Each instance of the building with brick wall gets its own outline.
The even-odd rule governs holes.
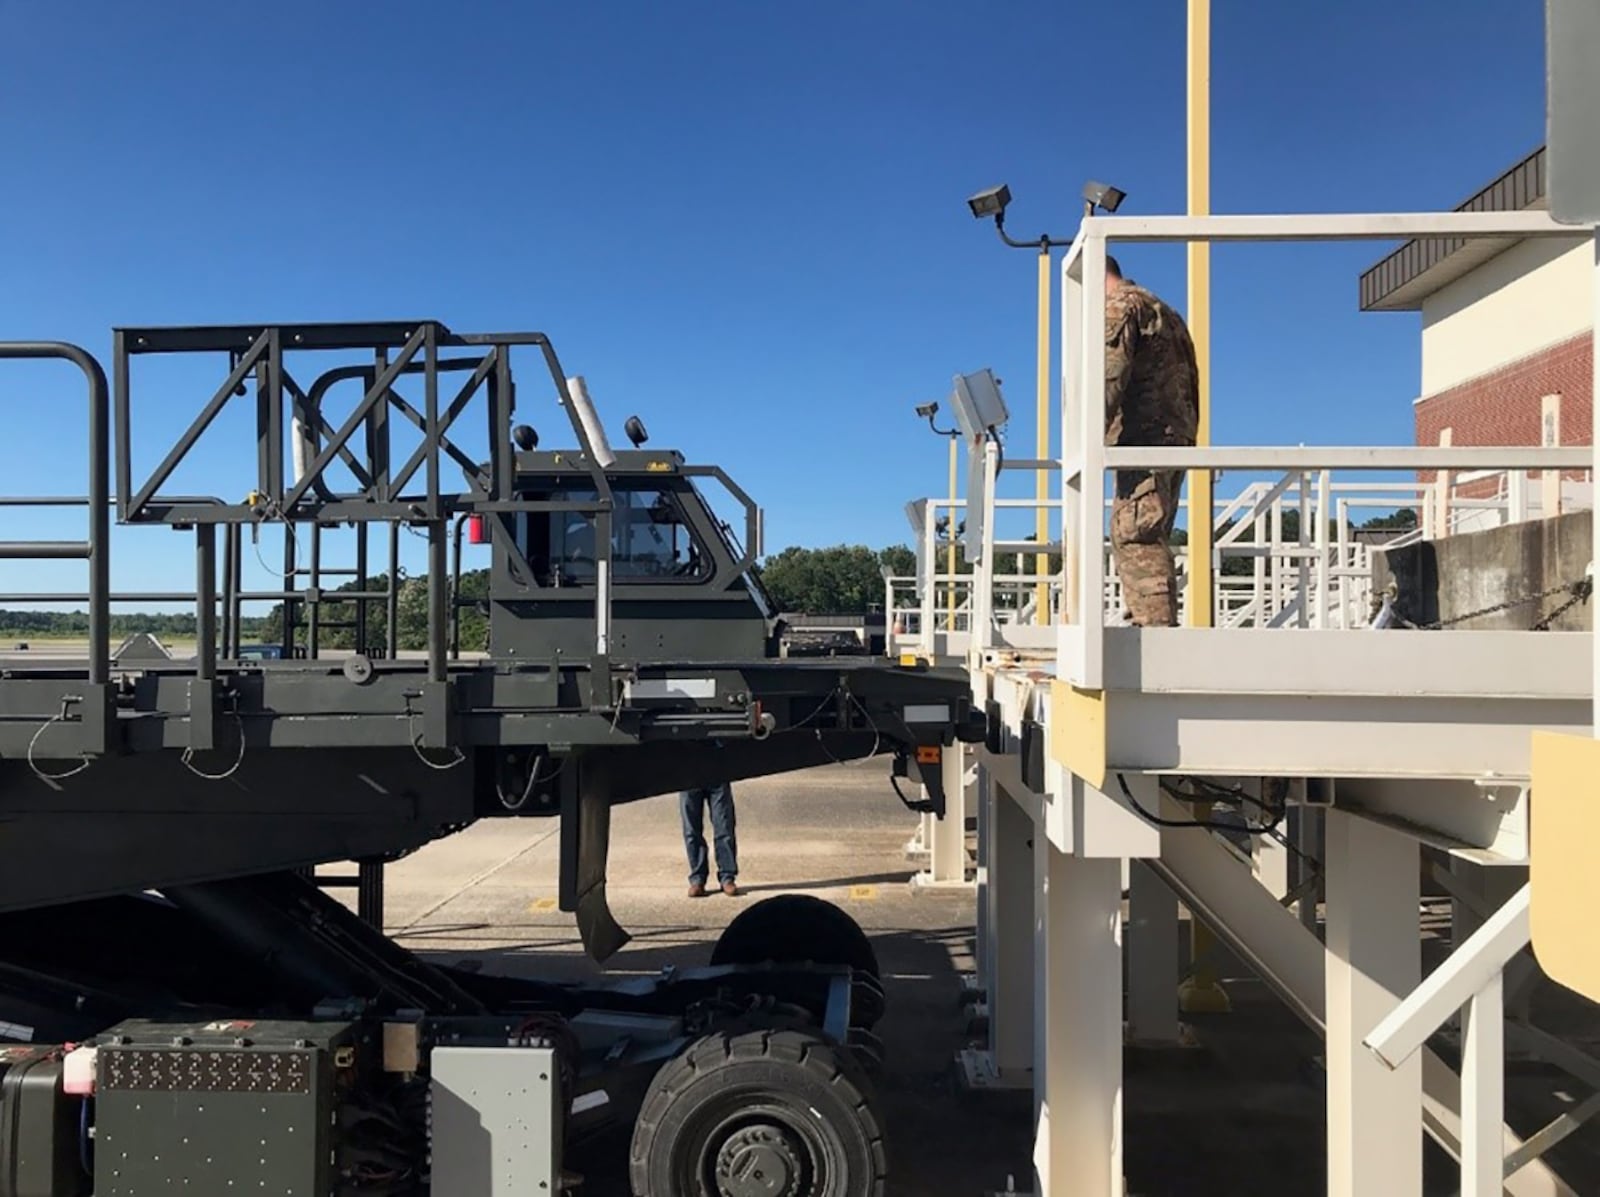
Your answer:
[[[1445,239],[1407,242],[1368,269],[1359,280],[1360,305],[1363,311],[1413,311],[1421,314],[1421,380],[1414,408],[1416,444],[1465,446],[1584,445],[1592,444],[1594,268],[1592,242],[1586,233],[1571,239]],[[1529,210],[1547,208],[1545,150],[1541,147],[1460,205],[1460,211]],[[1460,496],[1483,497],[1505,486],[1504,476],[1453,479]],[[1561,488],[1561,506],[1588,506],[1588,475],[1570,476]]]

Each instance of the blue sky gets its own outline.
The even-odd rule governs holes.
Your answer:
[[[0,337],[72,339],[107,357],[113,325],[435,317],[458,329],[535,328],[551,334],[569,372],[584,374],[618,441],[622,416],[638,411],[658,443],[725,466],[766,506],[769,545],[904,541],[903,502],[944,487],[944,451],[910,409],[947,393],[953,373],[994,367],[1020,420],[1010,452],[1033,451],[1034,262],[967,214],[965,197],[1002,180],[1014,191],[1010,233],[1072,235],[1085,178],[1113,181],[1129,193],[1125,213],[1181,212],[1184,196],[1184,5],[973,4],[933,0],[610,3],[389,4],[0,3],[0,230]],[[1312,5],[1213,0],[1213,206],[1216,212],[1447,209],[1539,143],[1544,133],[1541,0],[1419,0]],[[1418,369],[1417,317],[1358,313],[1355,278],[1383,247],[1220,247],[1214,251],[1214,436],[1218,443],[1409,443]],[[4,490],[54,493],[81,487],[82,403],[64,370],[0,369],[0,404],[29,413],[13,427]],[[192,577],[187,537],[142,530],[118,541],[117,585],[181,589]],[[146,472],[210,394],[198,381],[149,394],[134,445]],[[250,485],[254,453],[246,435],[199,460],[191,485],[235,499]],[[1122,254],[1127,271],[1180,303],[1185,291],[1181,248],[1154,247]],[[79,585],[71,568],[1,565],[0,587]],[[557,413],[523,399],[522,415],[554,433]]]

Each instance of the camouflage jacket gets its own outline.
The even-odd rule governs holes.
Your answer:
[[[1198,373],[1193,344],[1184,320],[1173,308],[1129,279],[1106,299],[1106,445],[1192,445],[1196,438],[1198,415]]]

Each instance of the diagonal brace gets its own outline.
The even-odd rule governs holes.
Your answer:
[[[178,465],[204,433],[267,350],[270,342],[270,329],[258,335],[211,399],[133,499],[123,520],[133,520],[167,481]]]
[[[391,485],[393,493],[400,493],[424,461],[430,448],[436,443],[460,463],[465,463],[468,470],[475,473],[479,467],[454,449],[446,434],[449,428],[465,409],[494,368],[499,349],[495,349],[485,356],[449,406],[437,421],[436,428],[429,430],[424,419],[422,430],[424,439],[394,478]],[[398,396],[391,396],[391,401],[398,401]]]
[[[286,517],[347,443],[355,431],[365,420],[369,411],[378,404],[405,366],[416,354],[427,338],[427,325],[421,325],[415,331],[394,361],[385,368],[328,445],[319,453],[315,461],[308,466],[306,473],[286,496],[281,506]]]
[[[1458,1010],[1504,970],[1507,964],[1530,943],[1530,886],[1525,885],[1469,937],[1368,1035],[1363,1042],[1391,1070],[1403,1064]]]

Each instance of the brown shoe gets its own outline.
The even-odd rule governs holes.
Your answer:
[[[739,895],[739,890],[735,882],[730,880],[722,883],[722,892],[726,895],[731,897]]]
[[[700,898],[706,896],[707,892],[704,883],[697,882],[690,885],[688,889],[688,896],[691,898]]]

